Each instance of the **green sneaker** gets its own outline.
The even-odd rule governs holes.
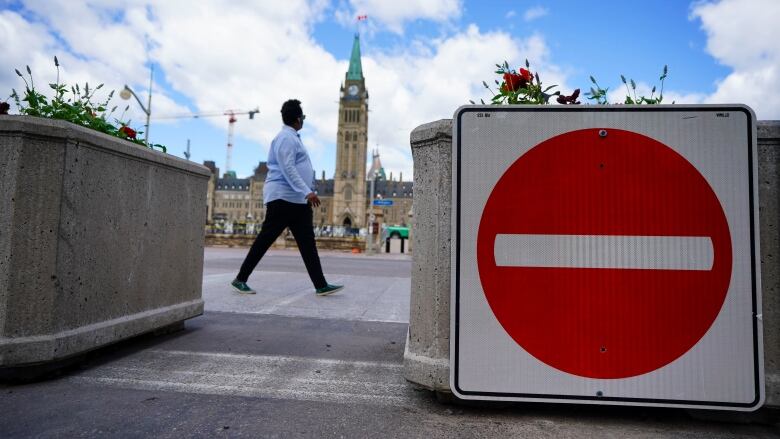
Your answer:
[[[335,285],[327,284],[325,287],[316,289],[316,293],[314,293],[318,296],[326,296],[337,292],[343,289],[345,287],[342,285]]]
[[[239,279],[234,279],[231,283],[231,285],[235,291],[241,294],[256,294],[256,291],[251,288],[244,282],[237,280]]]

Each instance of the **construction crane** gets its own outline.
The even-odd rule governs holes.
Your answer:
[[[236,116],[247,114],[250,120],[254,119],[255,114],[259,113],[259,107],[257,107],[253,110],[226,110],[223,112],[203,113],[193,114],[186,114],[163,116],[155,117],[155,119],[178,119],[195,118],[217,117],[228,116],[228,134],[226,150],[226,156],[225,171],[226,173],[231,170],[232,162],[232,155],[234,132],[234,128],[235,124],[238,120]]]

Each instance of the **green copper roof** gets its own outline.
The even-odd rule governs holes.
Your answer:
[[[353,44],[350,61],[349,67],[346,78],[348,80],[362,80],[363,78],[361,59],[360,52],[359,36],[360,35],[356,34]]]

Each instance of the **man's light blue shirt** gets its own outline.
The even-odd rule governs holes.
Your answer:
[[[303,204],[307,203],[305,196],[312,192],[311,188],[314,180],[314,171],[308,154],[296,130],[286,124],[271,143],[267,165],[268,171],[263,190],[264,198],[264,204],[281,199],[292,203]]]

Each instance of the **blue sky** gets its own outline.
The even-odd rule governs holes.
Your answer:
[[[228,116],[196,119],[155,119],[163,116],[220,112],[229,109],[261,109],[253,121],[242,115],[236,125],[232,168],[241,176],[248,176],[259,161],[266,159],[268,145],[280,126],[278,109],[285,98],[296,97],[302,100],[308,123],[301,134],[311,153],[316,169],[331,178],[335,165],[335,141],[339,86],[344,77],[359,13],[369,17],[360,27],[364,71],[370,96],[369,149],[378,148],[387,171],[411,179],[412,161],[408,143],[410,130],[423,123],[447,117],[470,99],[490,98],[480,82],[494,80],[493,65],[507,59],[515,69],[528,57],[545,84],[557,84],[568,94],[575,88],[589,89],[589,74],[612,91],[611,101],[622,101],[620,75],[635,79],[642,91],[656,85],[661,69],[667,63],[666,103],[745,103],[752,106],[760,119],[780,119],[780,103],[770,98],[780,89],[780,39],[775,24],[780,21],[780,2],[773,0],[647,1],[473,1],[443,0],[413,1],[349,0],[229,1],[204,0],[198,2],[115,0],[75,2],[64,0],[0,1],[0,100],[22,84],[12,69],[30,65],[39,83],[54,79],[53,55],[58,55],[66,82],[105,83],[108,90],[128,84],[141,96],[147,93],[150,62],[155,67],[150,140],[167,145],[170,153],[181,156],[190,138],[193,161],[214,160],[224,172]],[[132,125],[141,128],[145,117],[131,101]]]

